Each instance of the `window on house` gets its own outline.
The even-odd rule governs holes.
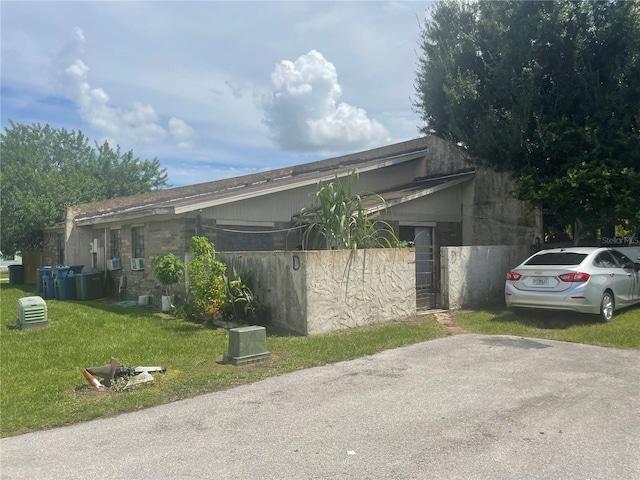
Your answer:
[[[57,234],[58,254],[58,265],[65,265],[64,260],[65,254],[64,256],[65,248],[64,235],[62,234]]]
[[[133,258],[144,258],[144,227],[141,226],[137,227],[132,227],[132,248]]]
[[[121,248],[121,229],[111,230],[111,258],[113,259],[120,258],[121,254],[120,252]]]

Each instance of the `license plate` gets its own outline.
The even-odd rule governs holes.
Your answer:
[[[533,281],[533,285],[538,286],[544,286],[548,285],[549,281],[547,277],[535,277],[531,280]]]

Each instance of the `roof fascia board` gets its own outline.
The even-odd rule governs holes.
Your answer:
[[[175,213],[174,208],[155,208],[153,209],[148,209],[143,211],[125,212],[114,214],[102,214],[75,220],[76,226],[88,226],[109,223],[116,223],[121,224],[135,220],[151,216],[174,215]]]
[[[280,186],[264,189],[258,191],[195,203],[175,208],[175,214],[187,213],[191,211],[209,208],[225,204],[249,199],[274,193],[278,193],[293,189],[316,184],[321,181],[324,182],[332,180],[337,177],[342,178],[348,176],[354,168],[359,172],[366,172],[410,161],[424,156],[426,149],[399,156],[382,159],[374,164],[359,168],[358,167],[339,167],[335,170],[319,177],[307,178],[307,179]]]

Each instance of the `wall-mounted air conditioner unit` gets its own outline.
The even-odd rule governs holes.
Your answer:
[[[144,263],[144,259],[142,258],[132,258],[131,261],[131,270],[137,271],[140,270],[144,270],[145,268]]]
[[[118,270],[122,268],[122,264],[121,259],[117,258],[107,260],[107,269],[110,270]]]

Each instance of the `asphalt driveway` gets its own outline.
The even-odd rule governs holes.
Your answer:
[[[247,385],[129,414],[0,440],[1,479],[366,479],[640,479],[640,352],[517,337],[461,334],[389,351],[360,359],[291,373]]]

